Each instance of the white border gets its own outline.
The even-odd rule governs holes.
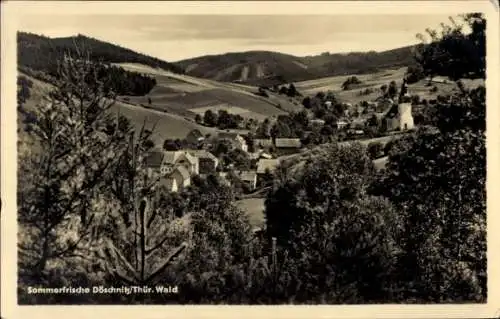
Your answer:
[[[273,2],[150,2],[141,1],[131,2],[114,1],[103,2],[10,1],[2,2],[1,15],[1,67],[1,148],[1,192],[2,200],[1,231],[2,265],[1,289],[1,309],[3,318],[53,318],[57,317],[88,318],[104,316],[139,318],[173,318],[191,316],[198,318],[266,318],[301,318],[324,317],[347,318],[379,317],[388,318],[446,318],[484,318],[500,316],[500,285],[498,252],[500,254],[499,218],[492,213],[500,211],[499,201],[495,200],[498,193],[498,166],[500,162],[498,137],[500,120],[499,111],[499,18],[498,8],[489,1],[404,1]],[[487,154],[488,173],[487,177],[488,197],[488,303],[483,305],[423,305],[327,306],[125,306],[48,306],[17,306],[16,266],[17,262],[16,187],[17,155],[16,144],[17,120],[15,86],[16,60],[16,22],[22,15],[31,14],[195,14],[328,14],[336,15],[341,14],[455,14],[475,11],[485,12],[487,20]]]

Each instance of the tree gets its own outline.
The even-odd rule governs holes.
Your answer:
[[[270,136],[270,122],[268,118],[266,118],[259,126],[257,129],[256,133],[256,137],[259,138],[269,138]]]
[[[382,96],[386,96],[388,88],[387,84],[383,84],[380,88],[381,92],[382,92]]]
[[[204,114],[204,121],[205,125],[212,127],[216,126],[217,124],[218,119],[216,114],[214,114],[211,110],[207,110]]]
[[[398,255],[397,233],[400,222],[397,215],[388,201],[378,197],[366,196],[366,190],[370,183],[373,166],[361,144],[350,147],[340,147],[333,145],[326,148],[319,154],[306,161],[303,167],[281,181],[277,180],[266,200],[266,220],[268,235],[276,237],[280,251],[287,251],[290,263],[285,266],[292,279],[290,285],[286,288],[296,301],[308,301],[335,303],[376,301],[387,297],[392,283],[390,277]]]
[[[248,151],[251,152],[255,152],[255,148],[254,141],[255,137],[253,133],[251,132],[249,132],[249,133],[243,136],[246,142],[248,147]]]
[[[229,141],[225,139],[220,139],[222,140],[216,140],[213,144],[210,150],[211,153],[218,157],[220,157],[225,154],[228,154],[229,152],[233,147],[230,141]]]
[[[203,123],[203,119],[200,114],[196,114],[195,118],[195,122],[199,124],[202,124]]]
[[[292,137],[292,132],[288,124],[284,122],[280,121],[277,121],[273,126],[270,133],[272,138],[288,138]]]
[[[324,136],[328,136],[329,137],[334,134],[335,131],[334,130],[331,126],[325,123],[325,124],[321,129],[320,134]]]
[[[425,76],[424,69],[419,65],[415,66],[409,66],[407,69],[405,76],[406,79],[408,84],[416,83],[421,80],[425,78]]]
[[[379,156],[383,155],[383,145],[379,142],[373,142],[369,144],[367,149],[368,151],[368,153],[371,159],[375,159],[381,157]]]
[[[311,98],[308,96],[303,99],[302,104],[305,107],[303,108],[310,109],[311,107]]]
[[[325,98],[325,93],[321,91],[318,91],[316,94],[316,98],[320,100],[322,102]]]
[[[395,81],[391,81],[388,87],[387,92],[387,96],[392,99],[393,99],[397,96],[398,90],[397,85]]]
[[[96,81],[100,65],[89,61],[88,57],[82,54],[74,57],[67,54],[61,62],[54,88],[44,96],[44,101],[31,111],[35,120],[29,124],[28,136],[43,151],[38,154],[20,154],[19,201],[18,211],[19,225],[19,265],[20,277],[33,275],[39,283],[56,267],[55,260],[83,265],[85,260],[82,256],[91,256],[99,246],[99,240],[111,209],[104,196],[99,196],[105,187],[104,178],[110,171],[124,147],[124,133],[117,128],[118,120],[114,126],[109,111],[117,96],[100,81]]]
[[[289,86],[288,90],[287,91],[287,95],[290,97],[294,97],[298,95],[299,95],[299,94],[295,87],[293,83],[292,82]]]
[[[435,30],[425,29],[430,39],[428,41],[422,34],[416,35],[422,42],[418,47],[416,54],[416,59],[425,74],[431,78],[436,75],[447,76],[453,80],[457,80],[461,78],[484,78],[486,67],[486,36],[485,32],[486,28],[486,20],[482,13],[469,13],[461,16],[462,23],[460,24],[450,18],[451,25],[441,24],[442,30],[440,34]],[[468,35],[464,31],[465,26],[472,31]]]
[[[370,127],[377,127],[381,124],[378,122],[380,122],[378,117],[374,114],[368,119],[367,124]]]
[[[104,260],[104,267],[114,281],[118,281],[130,285],[145,285],[157,283],[166,270],[187,246],[187,242],[178,242],[172,241],[172,218],[162,214],[162,207],[158,206],[159,180],[160,176],[156,172],[150,173],[145,166],[148,149],[144,147],[144,141],[148,140],[154,129],[150,131],[144,129],[144,124],[134,142],[135,131],[130,132],[130,141],[118,164],[116,174],[110,179],[111,191],[117,202],[117,208],[110,217],[114,220],[108,224],[108,237],[103,248],[100,252]],[[123,178],[113,178],[119,174],[123,174]]]
[[[248,154],[244,151],[239,149],[234,149],[229,152],[225,158],[226,165],[233,164],[235,169],[240,170],[249,170],[251,165],[251,161]]]
[[[379,185],[383,184],[386,195],[402,213],[406,221],[404,225],[404,236],[401,241],[404,253],[400,261],[400,268],[406,270],[399,275],[406,297],[430,302],[482,302],[486,297],[486,203],[485,90],[482,86],[469,90],[457,82],[459,91],[450,96],[443,96],[430,104],[435,104],[435,129],[421,129],[396,152],[390,151],[386,174],[381,179]],[[427,74],[449,76],[454,79],[461,77],[479,77],[484,74],[484,54],[481,41],[484,22],[480,15],[472,14],[470,18],[474,30],[471,35],[464,35],[457,26],[446,28],[439,39],[434,31],[429,31],[435,41],[425,48],[419,61]],[[478,37],[474,47],[470,45],[471,37]],[[460,51],[468,47],[471,51]]]
[[[349,90],[352,86],[353,85],[361,84],[362,82],[355,76],[350,76],[352,77],[348,77],[343,83],[342,86],[341,86],[343,90]]]

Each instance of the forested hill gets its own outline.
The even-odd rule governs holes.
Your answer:
[[[81,35],[63,38],[51,38],[30,33],[18,32],[18,65],[19,69],[41,80],[50,81],[51,77],[57,76],[58,61],[60,61],[65,53],[69,53],[73,56],[77,56],[79,51],[89,55],[90,60],[103,62],[109,66],[100,70],[101,79],[106,82],[110,88],[120,95],[146,95],[156,84],[156,80],[151,77],[110,65],[110,63],[138,63],[160,68],[177,73],[182,73],[182,69],[176,65],[123,48],[119,46]]]
[[[232,53],[217,55],[203,56],[176,62],[181,67],[190,75],[210,79],[229,82],[240,82],[257,85],[270,85],[269,81],[294,82],[338,75],[371,73],[382,69],[409,66],[415,64],[414,55],[414,45],[380,52],[371,51],[367,52],[355,52],[344,54],[335,54],[325,53],[313,56],[301,57],[276,52],[262,51],[255,51]]]
[[[176,73],[183,73],[182,68],[177,65],[121,47],[117,45],[102,41],[82,35],[60,38],[51,38],[30,33],[18,32],[18,52],[19,64],[35,69],[43,68],[47,65],[61,56],[64,51],[74,53],[77,47],[90,52],[90,58],[94,60],[100,59],[102,62],[113,63],[138,63],[150,66],[155,68],[158,67]]]

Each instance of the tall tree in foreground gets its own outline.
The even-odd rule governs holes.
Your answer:
[[[366,195],[367,188],[370,183],[373,168],[364,148],[360,144],[349,147],[339,147],[334,145],[325,149],[291,174],[277,182],[266,200],[266,219],[268,235],[276,237],[279,247],[288,253],[287,273],[292,279],[286,289],[296,302],[345,303],[381,302],[390,298],[392,283],[390,276],[398,258],[398,246],[395,239],[399,230],[399,219],[386,199]]]
[[[98,78],[99,65],[92,62],[84,54],[76,56],[66,55],[58,70],[59,76],[52,89],[31,113],[32,121],[26,136],[34,142],[30,152],[19,154],[18,214],[19,228],[19,267],[20,279],[32,275],[36,281],[43,281],[53,269],[61,269],[70,271],[83,267],[82,260],[87,260],[99,243],[102,227],[111,209],[102,193],[104,178],[122,150],[122,137],[118,131],[110,133],[108,129],[113,122],[108,111],[114,103],[115,94],[106,88]]]
[[[417,49],[416,59],[422,68],[425,74],[431,77],[436,75],[447,76],[454,80],[465,77],[470,78],[484,78],[486,70],[486,20],[483,14],[479,13],[471,13],[460,16],[461,24],[450,18],[451,25],[442,24],[442,29],[440,33],[437,30],[426,29],[427,38],[421,34],[417,35],[423,42]]]
[[[386,175],[380,183],[387,196],[405,216],[405,230],[400,240],[405,253],[400,265],[403,299],[430,302],[484,302],[486,297],[486,146],[485,133],[486,119],[485,88],[481,86],[468,90],[461,82],[457,82],[459,91],[455,94],[438,99],[436,110],[435,130],[421,129],[405,148],[391,151]],[[466,34],[455,24],[449,28],[443,25],[444,31],[442,37],[438,38],[436,32],[429,30],[435,41],[423,48],[424,55],[419,57],[424,68],[431,75],[449,76],[455,79],[462,77],[474,78],[484,76],[484,19],[480,14],[465,15],[465,21],[472,27],[472,33]]]
[[[113,199],[115,199],[117,204],[112,214],[112,221],[108,225],[107,239],[100,256],[105,259],[104,268],[112,275],[114,279],[130,285],[144,285],[154,283],[172,262],[185,248],[187,244],[183,242],[176,242],[172,240],[174,233],[174,216],[170,216],[165,208],[160,205],[159,194],[167,191],[161,188],[159,172],[148,170],[146,163],[150,149],[148,143],[154,130],[146,130],[145,122],[137,135],[134,130],[127,131],[129,142],[115,167],[116,171],[108,180]]]

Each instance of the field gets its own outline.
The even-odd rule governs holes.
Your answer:
[[[186,117],[193,118],[198,111],[193,109],[205,108],[216,105],[227,104],[236,109],[239,114],[246,118],[251,118],[262,120],[292,111],[298,111],[302,109],[302,105],[296,101],[292,102],[289,98],[270,93],[268,98],[254,94],[259,89],[250,86],[219,82],[211,80],[200,79],[184,75],[177,74],[136,64],[118,64],[126,69],[147,74],[156,78],[158,84],[147,96],[139,97],[122,97],[132,103],[146,105],[157,110],[165,111]],[[151,105],[148,104],[151,98]]]
[[[200,130],[204,134],[214,134],[219,130],[199,125],[178,115],[166,113],[129,104],[117,101],[112,107],[110,111],[114,114],[118,113],[127,117],[135,128],[139,129],[146,120],[146,126],[151,127],[156,123],[155,131],[153,136],[153,140],[157,146],[161,147],[165,139],[170,138],[184,138],[191,130],[196,129]],[[30,91],[31,95],[24,106],[29,110],[35,107],[40,103],[45,92],[52,87],[48,84],[37,80],[23,74],[20,74],[33,81],[33,86]]]
[[[407,68],[399,68],[397,69],[389,69],[374,73],[366,74],[354,74],[329,77],[295,83],[296,88],[301,92],[307,95],[313,95],[320,91],[324,92],[331,91],[342,101],[354,104],[363,101],[372,101],[380,96],[380,87],[384,84],[388,85],[391,81],[395,81],[399,89],[402,83]],[[422,80],[418,82],[408,85],[408,93],[411,95],[419,95],[421,99],[432,99],[441,94],[450,94],[456,87],[455,83],[448,81],[448,83],[440,83],[432,82],[429,87],[427,80]],[[355,75],[362,83],[359,87],[349,90],[342,90],[342,85],[347,78]],[[463,80],[464,84],[468,87],[475,87],[480,84],[484,84],[484,80]],[[360,90],[373,89],[372,93],[365,95],[360,95]],[[430,91],[433,86],[437,86],[437,92]]]

